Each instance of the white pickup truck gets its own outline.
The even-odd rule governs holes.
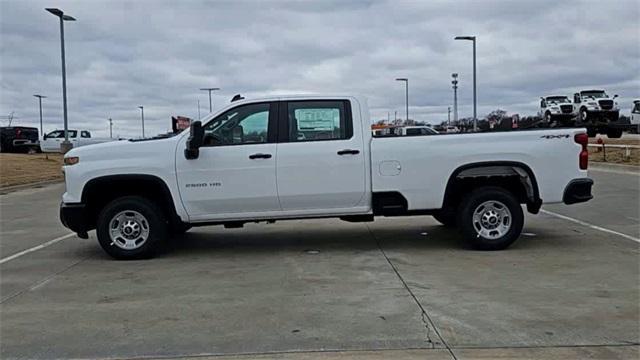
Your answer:
[[[347,96],[293,96],[237,101],[199,121],[176,137],[100,144],[71,150],[64,157],[66,188],[60,210],[61,222],[85,239],[89,230],[95,229],[99,243],[108,254],[117,259],[132,259],[153,256],[171,234],[181,233],[193,226],[216,225],[239,227],[248,222],[334,217],[353,222],[373,221],[375,216],[431,215],[447,226],[458,227],[463,239],[474,248],[488,250],[504,249],[520,236],[524,220],[521,203],[532,213],[537,213],[543,203],[576,203],[590,200],[593,181],[587,175],[587,137],[583,129],[567,129],[429,136],[372,138],[368,107],[364,98]]]
[[[106,138],[93,138],[89,130],[68,130],[68,137],[74,148],[89,145],[113,141],[118,139]],[[60,147],[61,142],[64,141],[64,130],[55,130],[45,135],[40,143],[41,152],[60,152],[61,148]]]

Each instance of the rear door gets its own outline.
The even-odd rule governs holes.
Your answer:
[[[364,143],[361,126],[354,126],[350,100],[337,100],[319,100],[285,101],[280,103],[279,132],[279,141],[277,147],[277,189],[282,210],[290,213],[315,214],[362,211],[365,200],[366,175]]]

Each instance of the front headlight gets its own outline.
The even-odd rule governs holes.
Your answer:
[[[79,161],[79,157],[75,156],[71,156],[69,157],[65,157],[64,160],[64,165],[70,166],[73,165],[77,164]]]
[[[591,106],[597,106],[597,103],[593,102],[589,102],[588,105]]]

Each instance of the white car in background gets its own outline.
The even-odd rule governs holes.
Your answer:
[[[459,133],[461,132],[459,128],[456,126],[446,126],[445,131],[445,133]]]
[[[404,136],[410,136],[431,135],[435,135],[439,134],[438,131],[437,131],[430,127],[426,126],[404,126],[406,127],[399,128],[399,134],[397,135]]]
[[[73,144],[73,148],[94,144],[102,143],[116,140],[118,139],[106,138],[93,138],[89,130],[68,130],[69,141]],[[41,151],[46,152],[60,152],[60,145],[64,140],[64,130],[55,130],[45,135],[40,142]]]
[[[545,96],[541,98],[538,114],[543,120],[546,125],[562,125],[567,126],[572,124],[577,113],[574,109],[572,102],[567,96],[561,95]]]
[[[640,99],[635,99],[633,102],[633,107],[631,111],[630,122],[630,123],[633,127],[632,130],[636,133],[640,133]]]

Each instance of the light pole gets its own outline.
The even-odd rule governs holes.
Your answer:
[[[145,138],[144,118],[144,106],[139,106],[137,107],[141,109],[141,113],[142,129],[142,138]]]
[[[44,137],[43,128],[42,108],[42,99],[47,97],[45,96],[37,94],[33,95],[33,96],[39,98],[39,107],[40,125],[40,134],[43,138]]]
[[[451,117],[451,107],[448,107],[448,118],[447,125],[450,125]]]
[[[458,82],[457,77],[458,79],[458,74],[453,72],[452,76],[453,80],[452,81],[452,85],[454,92],[454,121],[457,125],[458,117],[458,113],[457,94]]]
[[[112,118],[107,119],[109,120],[109,124],[110,138],[112,138]]]
[[[65,15],[63,11],[59,9],[55,8],[46,8],[46,10],[54,15],[59,17],[60,21],[61,54],[62,72],[63,101],[63,108],[64,130],[64,140],[61,144],[61,151],[63,154],[69,151],[73,146],[69,141],[68,134],[68,123],[67,108],[66,85],[66,72],[65,57],[64,34],[64,27],[63,25],[64,21],[75,21],[76,19],[68,15]]]
[[[211,114],[212,110],[212,106],[211,93],[213,91],[220,90],[220,88],[200,88],[200,90],[204,91],[208,91],[209,101],[209,111]]]
[[[473,125],[473,132],[477,131],[477,95],[476,88],[477,90],[476,83],[476,36],[456,36],[454,40],[468,40],[472,41],[473,45],[473,116],[474,120]]]
[[[409,113],[408,94],[408,78],[396,78],[396,81],[400,81],[405,82],[406,92],[406,99],[405,97],[406,103],[406,121],[408,121],[409,117]]]

